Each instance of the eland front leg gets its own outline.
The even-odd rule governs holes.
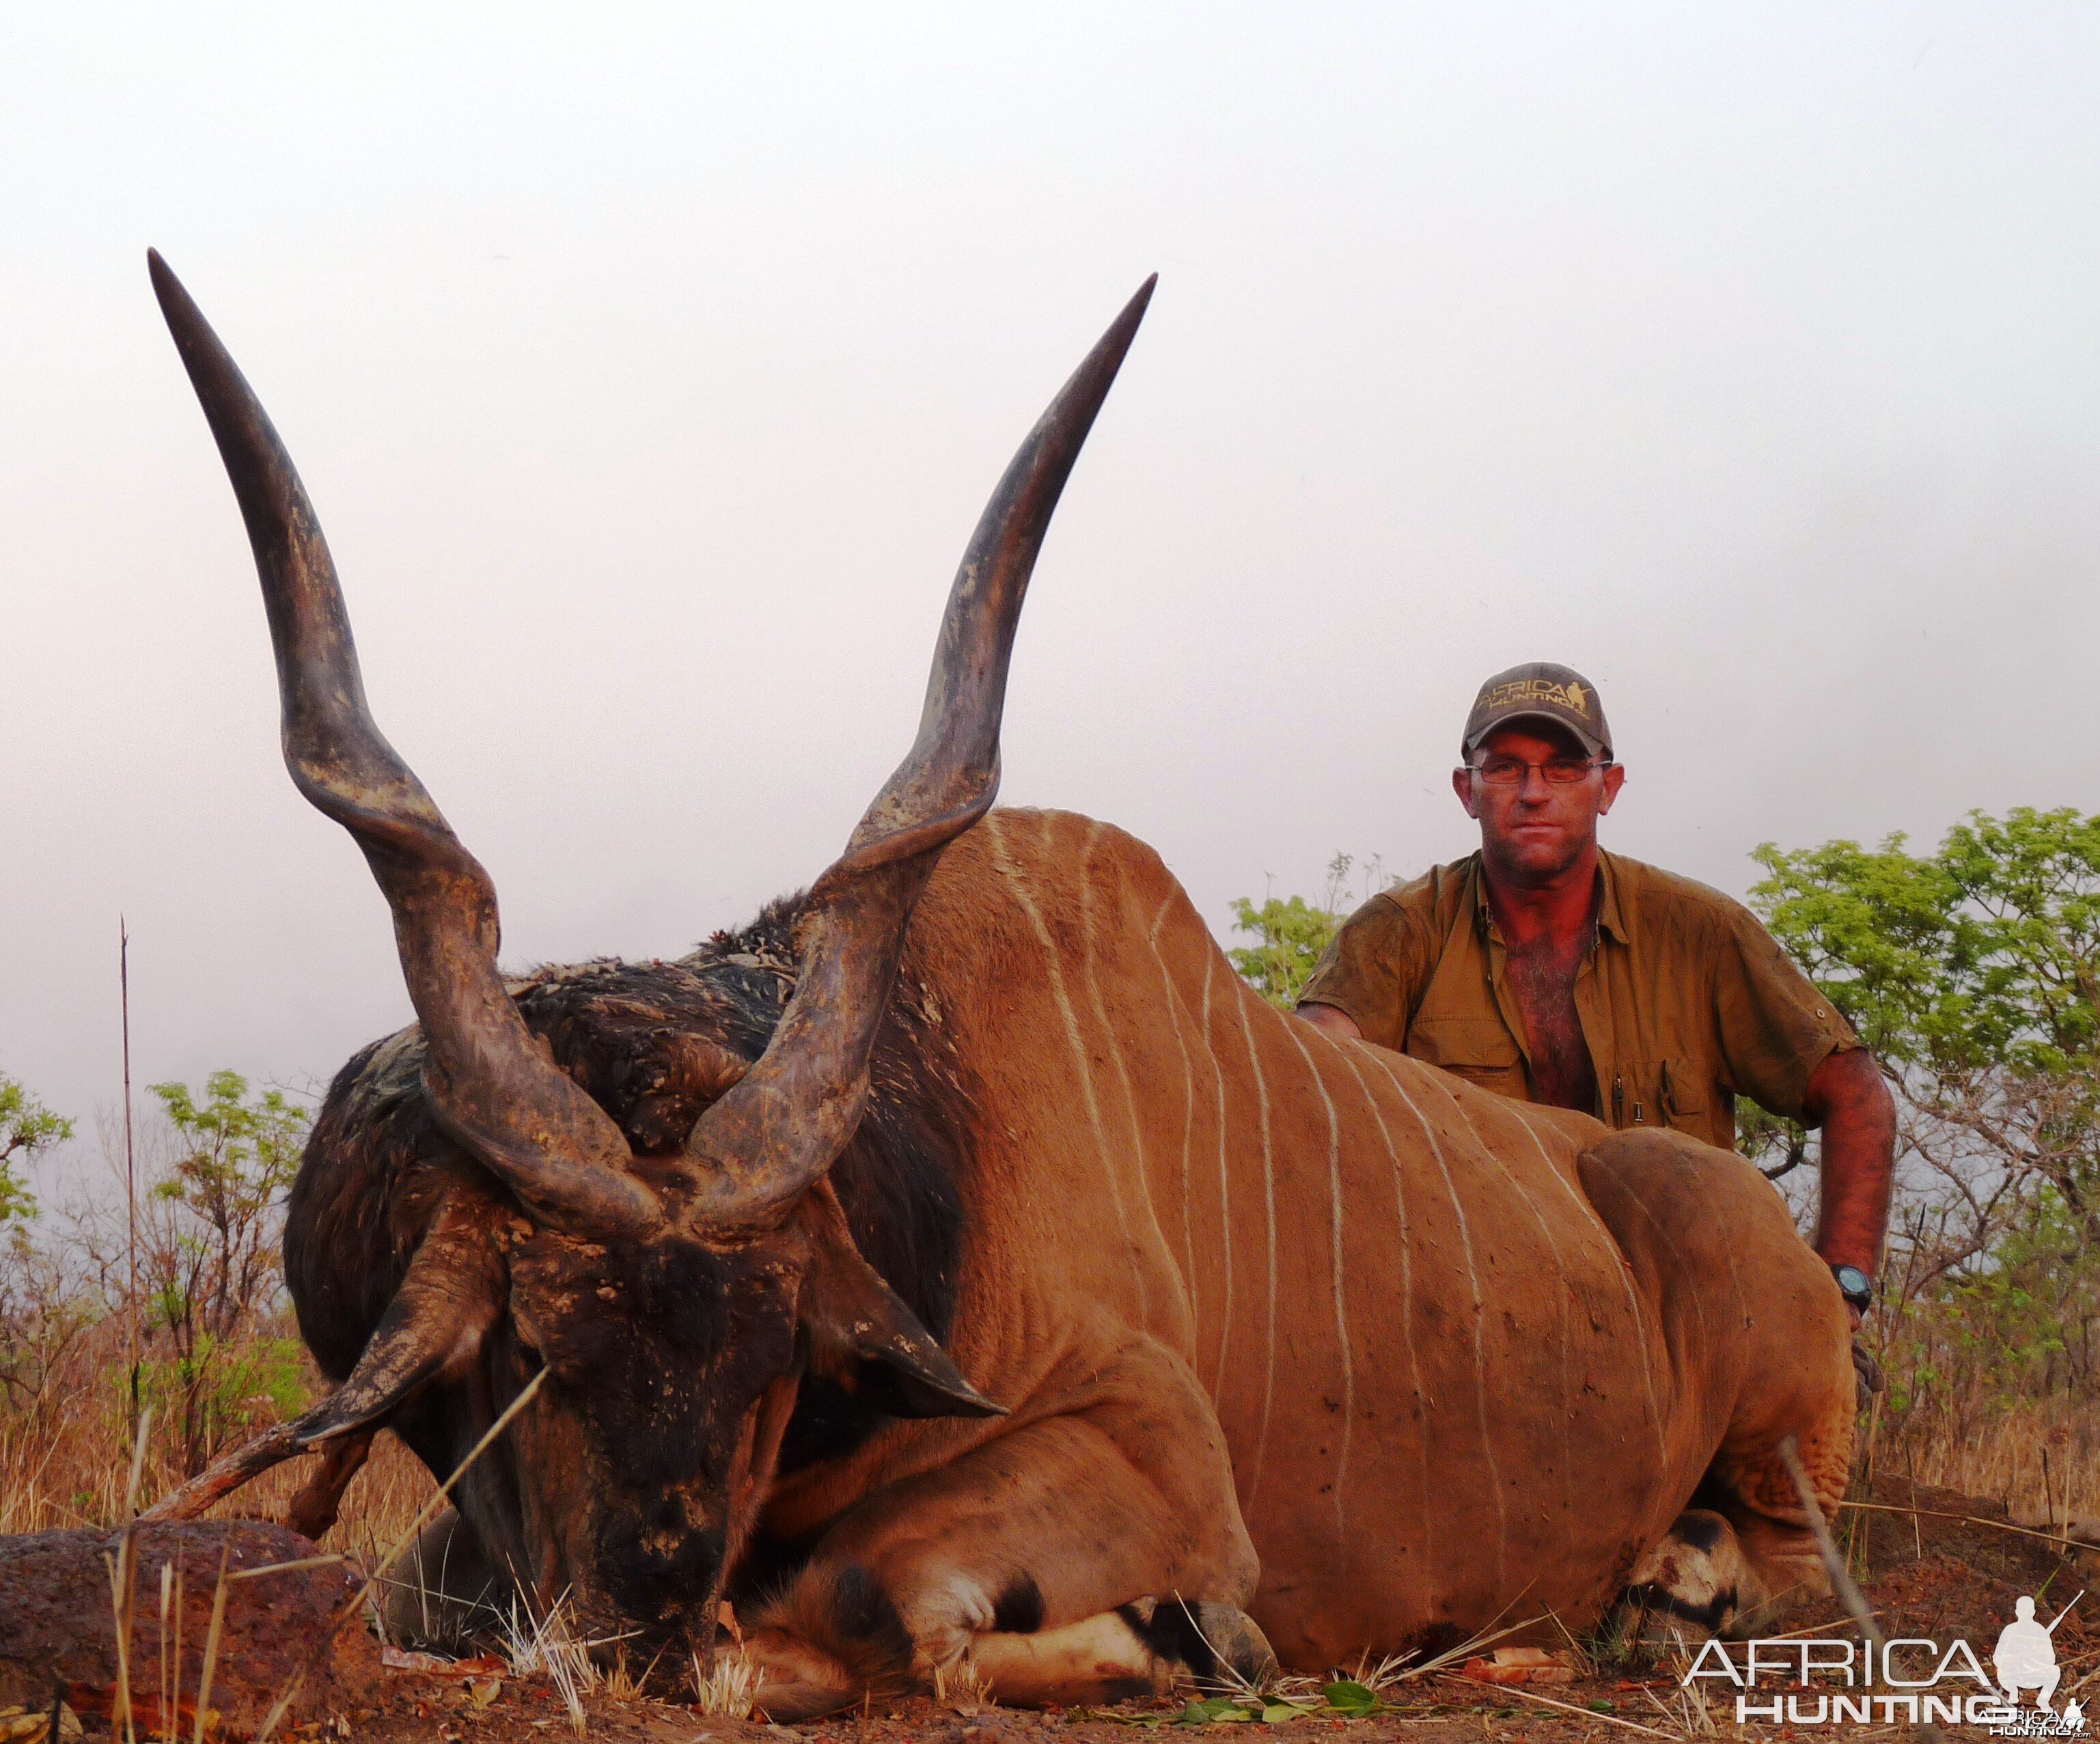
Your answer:
[[[1259,1565],[1240,1516],[1223,1438],[1211,1406],[1185,1362],[1148,1341],[1101,1362],[1083,1407],[1024,1423],[950,1464],[875,1491],[836,1521],[785,1589],[753,1611],[748,1649],[762,1673],[758,1702],[774,1719],[804,1718],[930,1686],[935,1674],[967,1664],[1000,1701],[1022,1705],[1070,1704],[1164,1693],[1185,1680],[1258,1676],[1273,1662],[1264,1637],[1243,1612],[1256,1587]]]

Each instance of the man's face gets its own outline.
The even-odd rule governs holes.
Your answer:
[[[1578,865],[1595,840],[1597,819],[1608,811],[1626,778],[1619,766],[1590,766],[1575,780],[1561,783],[1548,779],[1547,766],[1568,766],[1591,761],[1573,735],[1543,722],[1527,722],[1495,730],[1474,752],[1470,765],[1454,770],[1454,788],[1469,815],[1480,823],[1484,855],[1499,876],[1520,885],[1547,884]],[[1523,766],[1518,779],[1498,782],[1486,779],[1482,770],[1509,771],[1515,764]]]

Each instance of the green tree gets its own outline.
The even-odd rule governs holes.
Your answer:
[[[264,1402],[280,1413],[296,1408],[301,1388],[297,1341],[271,1336],[266,1323],[281,1296],[282,1278],[279,1248],[283,1199],[296,1172],[311,1115],[276,1088],[254,1093],[237,1071],[212,1073],[201,1099],[180,1082],[152,1085],[174,1141],[169,1163],[150,1191],[143,1256],[156,1357],[145,1384],[180,1430],[186,1469],[198,1471],[230,1432],[245,1426]]]
[[[1766,843],[1755,854],[1767,874],[1751,898],[1776,935],[1873,1049],[1904,1104],[1905,1146],[1957,1199],[1974,1235],[1983,1234],[1994,1191],[2023,1199],[2047,1185],[2089,1243],[2100,1236],[2100,816],[2020,808],[2000,819],[1974,813],[1930,854],[1912,854],[1897,835],[1871,850],[1846,841],[1788,852]]]
[[[36,1216],[34,1197],[17,1166],[30,1163],[51,1146],[73,1137],[73,1122],[46,1109],[18,1080],[0,1072],[0,1229],[24,1222]]]
[[[1899,1119],[1898,1194],[1882,1285],[1896,1312],[1924,1315],[1910,1374],[1893,1374],[1909,1403],[1945,1388],[1953,1371],[2025,1375],[2045,1389],[2091,1384],[2093,1334],[2100,1309],[2100,816],[2022,807],[1999,818],[1974,812],[1929,854],[1912,853],[1899,834],[1869,850],[1847,840],[1789,851],[1765,843],[1755,854],[1767,874],[1751,896],[1771,930],[1873,1049],[1897,1097]],[[1747,1124],[1767,1155],[1788,1157],[1774,1174],[1813,1157],[1799,1129],[1763,1116]]]
[[[16,1080],[0,1072],[0,1394],[14,1411],[40,1404],[45,1398],[55,1361],[77,1336],[89,1317],[68,1301],[58,1268],[33,1238],[30,1225],[38,1213],[34,1196],[19,1168],[73,1135],[73,1123],[48,1110]]]
[[[1317,906],[1295,894],[1282,899],[1268,894],[1259,907],[1246,897],[1237,898],[1232,904],[1235,931],[1252,935],[1255,944],[1229,947],[1227,954],[1237,972],[1267,999],[1286,1011],[1293,1009],[1307,980],[1348,913],[1360,903],[1388,886],[1381,858],[1374,855],[1364,865],[1361,894],[1351,885],[1351,875],[1357,864],[1353,856],[1338,852],[1327,866],[1328,879],[1321,903]]]
[[[184,1084],[166,1083],[150,1086],[178,1137],[170,1172],[151,1190],[156,1197],[181,1208],[193,1222],[197,1262],[190,1270],[195,1287],[184,1292],[182,1310],[209,1334],[223,1338],[267,1306],[281,1282],[275,1247],[278,1208],[296,1172],[311,1115],[273,1088],[250,1098],[247,1081],[228,1069],[211,1074],[201,1102]]]

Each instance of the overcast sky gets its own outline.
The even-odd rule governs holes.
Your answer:
[[[911,735],[939,605],[982,499],[1043,404],[1146,272],[1159,294],[1057,516],[1023,625],[1005,731],[1008,800],[1089,811],[1154,843],[1220,930],[1234,894],[1315,890],[1338,848],[1412,872],[1471,846],[1446,775],[1478,679],[1520,659],[1565,660],[1598,682],[1631,775],[1606,843],[1741,893],[1754,844],[1939,832],[1970,807],[2096,803],[2100,713],[2089,678],[2100,588],[2100,13],[2089,5],[704,7],[387,6],[9,6],[0,11],[0,1066],[78,1117],[117,1096],[117,923],[132,929],[135,1078],[324,1080],[352,1048],[408,1018],[383,906],[348,839],[298,800],[280,764],[267,637],[238,514],[147,285],[143,249],[161,248],[255,383],[303,471],[342,570],[377,715],[498,882],[510,961],[673,954],[822,869]]]

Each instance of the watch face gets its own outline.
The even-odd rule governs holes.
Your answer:
[[[1860,1268],[1844,1265],[1834,1269],[1833,1275],[1842,1296],[1849,1301],[1863,1304],[1872,1298],[1872,1282]]]

